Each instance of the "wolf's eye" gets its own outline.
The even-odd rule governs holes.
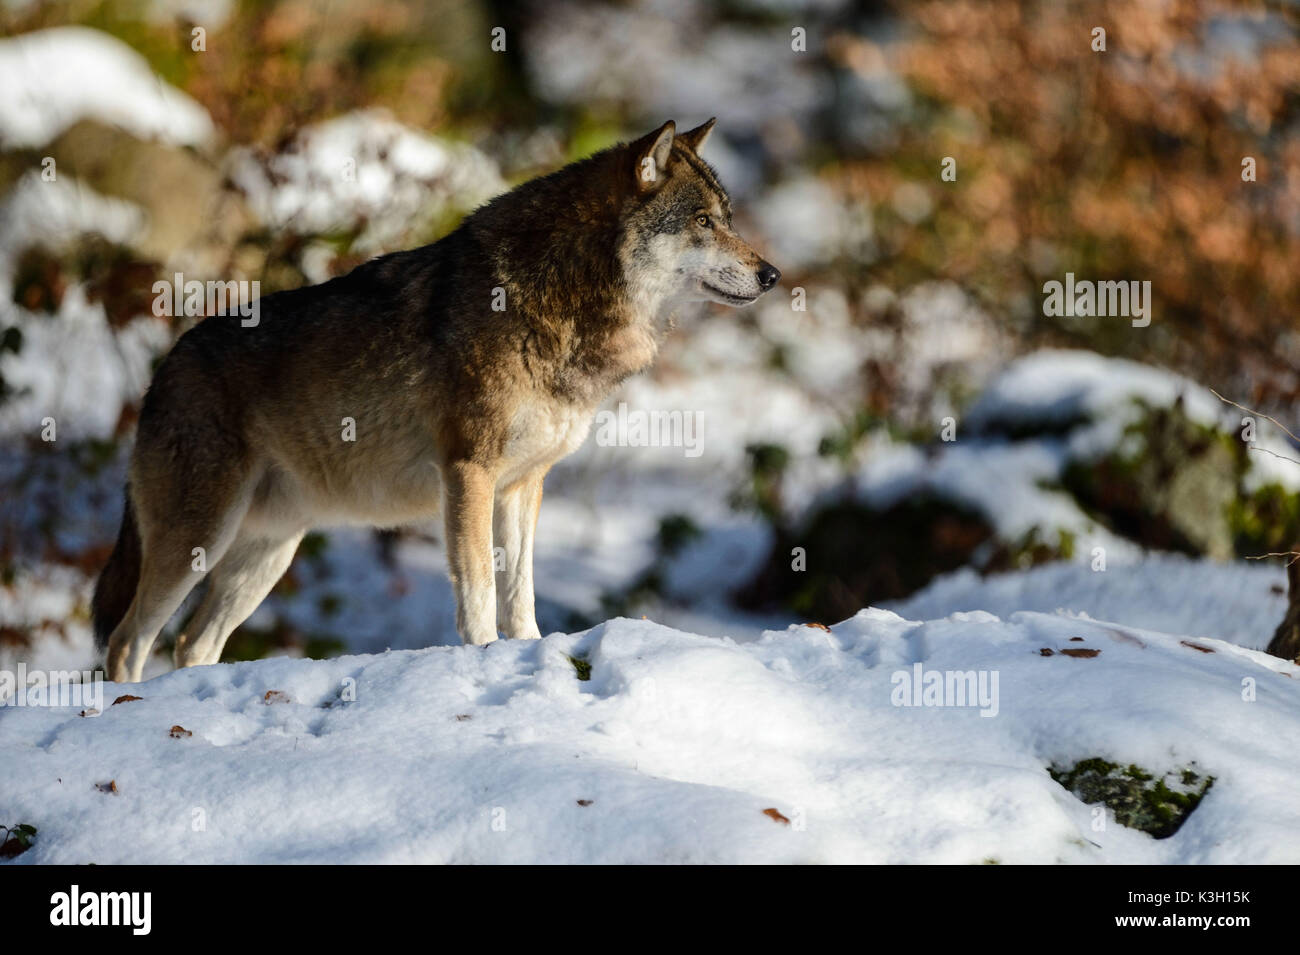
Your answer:
[[[711,220],[709,216],[704,214],[701,214],[696,216],[695,220],[698,225],[705,228],[711,227]]]

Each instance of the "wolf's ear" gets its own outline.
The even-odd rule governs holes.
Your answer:
[[[669,121],[655,131],[636,141],[632,150],[636,163],[635,175],[638,190],[644,193],[655,190],[662,183],[662,172],[667,168],[675,133],[675,122]]]
[[[693,129],[677,135],[677,139],[684,141],[696,154],[703,147],[716,123],[716,116]]]

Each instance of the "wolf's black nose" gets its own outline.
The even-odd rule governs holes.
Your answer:
[[[760,285],[764,291],[768,290],[777,284],[781,276],[781,272],[769,263],[762,261],[757,273],[757,278]]]

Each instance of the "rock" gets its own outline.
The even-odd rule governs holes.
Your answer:
[[[1123,439],[1115,449],[1097,459],[1070,462],[1062,478],[1065,486],[1087,510],[1118,533],[1147,547],[1229,559],[1235,552],[1230,510],[1238,494],[1238,482],[1244,467],[1244,451],[1235,445],[1232,437],[1189,419],[1178,402],[1171,407],[1153,407],[1127,428]]]

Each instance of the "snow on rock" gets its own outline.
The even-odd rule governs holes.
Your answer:
[[[14,274],[21,253],[34,246],[60,253],[78,238],[96,233],[112,243],[127,244],[145,228],[148,217],[139,205],[119,198],[103,195],[68,174],[47,182],[34,170],[23,175],[0,201],[0,311],[0,326],[16,326],[23,338],[20,353],[0,355],[0,376],[15,392],[0,405],[0,437],[40,434],[43,419],[54,418],[59,438],[107,437],[113,433],[123,404],[136,399],[148,383],[153,358],[171,342],[168,326],[150,315],[141,315],[117,333],[109,326],[102,303],[89,301],[84,284],[70,284],[55,315],[31,312],[14,303]]]
[[[6,355],[0,358],[0,373],[19,393],[0,406],[0,436],[40,435],[44,419],[54,419],[59,439],[104,438],[113,435],[123,402],[132,401],[144,391],[150,377],[152,359],[166,349],[171,337],[166,325],[151,316],[140,316],[116,334],[107,323],[102,304],[88,301],[82,286],[70,287],[55,319],[15,308],[9,317],[24,335],[23,351],[19,356]]]
[[[356,249],[377,252],[449,209],[465,212],[506,189],[493,161],[470,146],[442,141],[400,124],[382,110],[361,110],[303,129],[288,149],[267,157],[245,146],[232,150],[229,160],[229,177],[246,195],[252,208],[264,222],[275,228],[311,235],[363,226]]]
[[[145,59],[123,42],[101,31],[75,25],[20,34],[0,41],[0,142],[0,149],[36,148],[50,141],[84,118],[117,125],[143,139],[155,139],[175,145],[203,145],[213,137],[214,128],[206,109],[156,76]]]
[[[1073,560],[1092,562],[1096,546],[1104,549],[1110,563],[1129,564],[1141,556],[1143,548],[1099,525],[1060,484],[1066,467],[1121,447],[1126,427],[1141,417],[1144,406],[1169,408],[1181,399],[1184,412],[1194,421],[1232,436],[1240,432],[1244,412],[1217,399],[1207,388],[1166,370],[1088,352],[1049,350],[1037,351],[1013,362],[987,385],[966,414],[952,418],[953,438],[924,447],[878,434],[870,436],[861,449],[852,479],[847,484],[823,469],[799,485],[800,493],[791,497],[791,517],[798,521],[816,508],[849,495],[875,509],[884,509],[909,496],[925,492],[975,509],[989,522],[1001,541],[1016,542],[1035,529],[1049,545],[1061,534],[1073,540]],[[1243,485],[1248,491],[1270,482],[1292,491],[1300,490],[1300,456],[1275,425],[1257,416],[1255,441]]]
[[[918,593],[884,606],[910,619],[929,619],[963,611],[982,610],[1006,617],[1018,611],[1061,612],[1112,621],[1122,621],[1127,625],[1220,639],[1252,649],[1264,649],[1287,607],[1285,570],[1280,564],[1242,561],[1226,562],[1155,553],[1146,555],[1139,564],[1097,571],[1088,564],[1057,562],[1018,572],[984,576],[967,567],[940,577]]]
[[[615,619],[584,633],[474,647],[436,648],[316,661],[278,659],[177,671],[136,686],[105,686],[102,716],[80,718],[73,709],[0,708],[0,804],[8,822],[34,824],[40,834],[19,863],[214,862],[618,863],[622,862],[1035,863],[1292,863],[1300,861],[1300,773],[1293,742],[1300,730],[1300,668],[1232,645],[1041,613],[973,613],[917,623],[883,610],[865,610],[830,631],[799,626],[744,645],[671,630],[647,621]],[[1046,768],[1093,756],[1161,771],[1193,762],[1216,782],[1179,832],[1160,841],[1114,822],[1095,832],[1090,809],[1051,780]],[[997,693],[980,706],[904,707],[894,701],[917,664],[925,671],[978,671],[997,678]],[[1100,650],[1092,659],[1040,652],[1070,647]],[[570,655],[590,660],[590,679],[580,680]],[[109,706],[127,691],[143,699]]]
[[[0,232],[0,291],[6,304],[13,296],[12,274],[16,257],[27,248],[33,245],[56,251],[72,240],[87,234],[96,233],[115,243],[126,244],[146,227],[146,213],[139,205],[116,197],[104,196],[75,178],[65,175],[47,182],[37,171],[29,171],[22,176],[0,200],[0,221],[6,225]]]
[[[1043,349],[1016,360],[984,390],[965,417],[964,426],[977,432],[1074,427],[1070,436],[1069,455],[1080,460],[1111,450],[1117,445],[1125,427],[1139,417],[1143,406],[1170,407],[1180,400],[1187,416],[1198,423],[1234,434],[1241,430],[1244,411],[1216,398],[1210,389],[1174,372],[1124,359],[1112,358],[1085,351]],[[1248,487],[1274,481],[1289,489],[1300,490],[1300,467],[1286,458],[1297,458],[1297,452],[1274,425],[1262,418],[1256,418],[1258,453],[1251,456],[1252,467]]]

